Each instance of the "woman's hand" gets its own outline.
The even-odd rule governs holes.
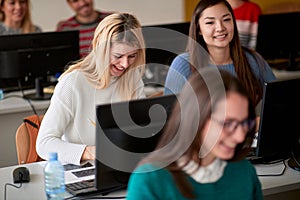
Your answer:
[[[81,161],[82,159],[82,161],[87,160],[94,160],[95,158],[95,146],[86,146],[86,147],[82,155]]]

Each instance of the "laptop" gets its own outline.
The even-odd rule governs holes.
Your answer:
[[[95,161],[85,163],[81,166],[67,165],[64,169],[71,169],[65,171],[66,183],[66,188],[68,192],[75,196],[87,194],[95,192],[99,194],[105,195],[111,192],[126,189],[130,176],[139,161],[154,150],[165,125],[171,113],[174,104],[177,100],[176,95],[166,95],[157,97],[126,101],[122,102],[100,105],[96,105],[96,157]]]

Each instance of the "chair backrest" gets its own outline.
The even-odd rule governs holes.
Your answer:
[[[43,118],[43,115],[40,116],[36,115],[32,115],[23,119],[23,123],[19,126],[16,132],[16,147],[18,160],[18,164],[22,164],[35,162],[43,160],[38,156],[38,155],[36,151],[36,140],[41,122]]]

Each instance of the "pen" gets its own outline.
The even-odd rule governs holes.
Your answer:
[[[89,122],[91,123],[91,126],[92,124],[95,128],[96,124],[93,120],[92,120],[89,118]]]

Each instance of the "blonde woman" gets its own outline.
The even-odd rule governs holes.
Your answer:
[[[19,34],[25,33],[40,32],[42,31],[41,28],[37,26],[32,23],[30,9],[31,7],[30,0],[0,0],[0,35]]]
[[[67,163],[80,164],[81,161],[94,159],[95,155],[95,105],[102,104],[145,97],[144,90],[144,85],[142,79],[145,62],[145,55],[144,42],[140,22],[133,15],[126,13],[115,13],[104,18],[99,24],[96,29],[92,43],[92,50],[87,56],[71,66],[62,74],[56,87],[49,107],[45,115],[40,128],[37,140],[36,147],[37,152],[41,158],[46,159],[49,152],[53,151],[58,152],[58,156],[60,160]]]

